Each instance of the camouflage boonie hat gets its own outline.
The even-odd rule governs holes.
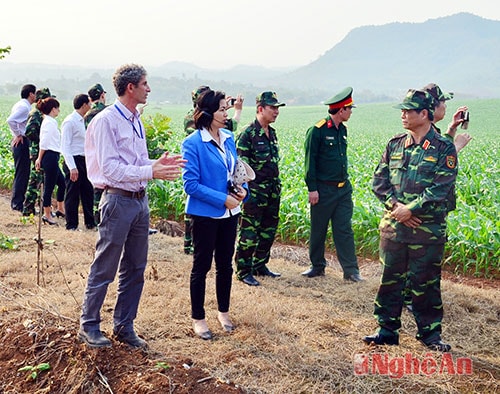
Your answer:
[[[267,91],[260,93],[256,98],[256,105],[265,105],[277,107],[283,106],[287,105],[284,103],[280,103],[275,92]]]
[[[57,96],[52,95],[49,89],[50,88],[44,88],[37,90],[36,93],[35,92],[37,102],[39,100],[41,100],[49,97],[53,97],[55,98]]]
[[[428,92],[435,100],[440,101],[444,101],[449,100],[453,98],[454,94],[453,92],[448,93],[444,93],[440,88],[439,86],[434,83],[430,83],[421,89]]]
[[[106,93],[106,92],[102,86],[101,84],[97,83],[89,88],[88,93],[89,97],[93,100],[98,100],[100,97],[102,93]]]
[[[193,105],[195,105],[198,98],[202,93],[210,89],[210,87],[205,85],[202,85],[195,89],[191,92],[191,94]]]
[[[409,89],[402,103],[399,104],[393,107],[395,108],[405,110],[421,110],[426,109],[433,113],[434,107],[434,99],[427,91],[421,90]]]

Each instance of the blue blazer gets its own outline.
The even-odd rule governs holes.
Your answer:
[[[233,173],[237,157],[236,147],[233,134],[228,130],[224,129],[220,129],[220,133],[226,133],[228,136],[224,142],[224,150],[231,155],[230,163],[224,160],[218,148],[210,142],[203,141],[200,130],[196,130],[183,141],[181,148],[182,156],[187,162],[182,172],[184,190],[188,196],[186,207],[186,214],[209,217],[218,217],[223,215],[226,210],[225,204],[228,193],[227,172],[229,163],[230,169],[230,173]],[[245,183],[244,187],[247,191],[247,199],[248,197],[248,187]]]

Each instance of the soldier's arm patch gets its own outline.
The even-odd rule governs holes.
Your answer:
[[[320,128],[326,123],[326,119],[322,119],[316,123],[315,126],[315,127]]]
[[[453,169],[456,167],[456,157],[452,155],[446,157],[446,164],[448,168]]]

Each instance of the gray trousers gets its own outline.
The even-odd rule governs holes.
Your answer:
[[[91,266],[84,297],[80,322],[81,328],[85,331],[99,330],[101,321],[100,312],[107,292],[108,286],[114,279],[118,270],[118,279],[117,298],[113,318],[114,331],[129,332],[133,330],[133,322],[136,317],[139,303],[144,284],[144,273],[147,261],[148,245],[149,213],[147,196],[140,199],[111,194],[103,193],[100,205],[101,221],[98,228],[99,234],[96,246],[96,253],[95,258]]]

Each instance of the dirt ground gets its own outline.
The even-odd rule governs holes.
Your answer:
[[[72,232],[65,230],[61,218],[59,226],[41,226],[42,249],[38,255],[36,219],[24,221],[9,209],[8,194],[0,195],[0,233],[15,238],[16,250],[0,250],[0,393],[307,393],[354,392],[491,393],[500,392],[500,360],[498,353],[500,342],[500,300],[497,281],[476,279],[444,273],[443,294],[446,311],[444,336],[454,347],[454,357],[468,357],[475,363],[472,376],[426,376],[421,374],[396,380],[385,376],[357,376],[353,371],[353,356],[383,352],[396,357],[410,353],[420,357],[429,357],[429,352],[414,339],[415,325],[410,315],[405,312],[400,347],[366,347],[359,339],[377,329],[372,315],[373,301],[380,274],[379,264],[370,260],[361,260],[361,271],[366,280],[362,285],[346,284],[334,256],[330,255],[327,277],[310,280],[299,275],[307,263],[307,249],[277,244],[269,267],[284,273],[280,280],[264,279],[260,288],[251,288],[236,281],[233,285],[231,313],[238,329],[232,334],[224,333],[217,323],[212,270],[207,283],[207,320],[215,336],[214,341],[203,341],[192,334],[189,315],[189,277],[191,257],[182,253],[182,238],[159,233],[151,236],[146,283],[135,328],[149,344],[148,351],[134,350],[114,341],[111,348],[93,350],[78,342],[76,336],[82,296],[95,249],[96,232],[87,230]],[[110,286],[103,310],[102,330],[110,336],[117,283]],[[44,371],[44,363],[51,368]]]

